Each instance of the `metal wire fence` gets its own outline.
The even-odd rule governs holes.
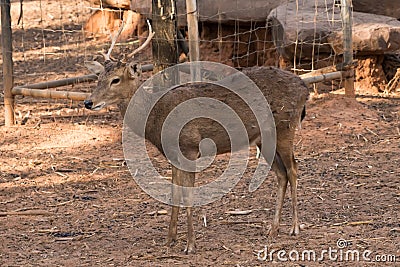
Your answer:
[[[214,61],[240,68],[258,65],[272,65],[294,71],[300,74],[329,66],[335,66],[343,61],[343,21],[341,15],[341,4],[334,0],[291,0],[287,1],[273,0],[233,0],[224,0],[220,1],[205,0],[196,2],[197,10],[200,60]],[[113,54],[116,57],[122,58],[124,53],[131,51],[147,37],[145,18],[152,18],[151,6],[153,2],[162,7],[164,0],[121,0],[63,1],[39,0],[37,1],[11,1],[10,6],[12,38],[13,80],[13,87],[29,84],[62,79],[88,74],[84,65],[85,60],[100,59],[99,51],[105,51],[110,44],[110,37],[124,24],[124,28]],[[186,0],[169,0],[174,7],[170,14],[163,14],[166,18],[176,20],[177,34],[173,36],[168,36],[168,42],[179,46],[178,57],[180,61],[190,60],[187,54],[187,46],[182,44],[188,41],[189,32],[193,30],[188,27],[187,20]],[[73,87],[63,87],[61,90],[85,92],[90,92],[91,84],[81,85]],[[146,63],[152,63],[150,48],[138,58]],[[4,45],[1,58],[3,64],[5,51]],[[10,1],[2,0],[2,8]],[[14,90],[17,95],[22,92]]]

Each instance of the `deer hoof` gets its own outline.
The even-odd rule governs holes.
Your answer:
[[[276,227],[272,226],[270,230],[268,235],[270,239],[271,238],[273,239],[276,238],[278,235],[278,227]]]
[[[300,232],[300,228],[298,224],[294,224],[296,225],[293,225],[291,229],[289,234],[292,236],[295,236],[299,234]]]
[[[176,245],[177,241],[176,239],[172,238],[167,238],[166,244],[165,245],[169,247],[172,247]]]
[[[186,245],[186,246],[184,250],[184,253],[187,254],[195,254],[196,252],[195,245],[193,244],[190,244]]]

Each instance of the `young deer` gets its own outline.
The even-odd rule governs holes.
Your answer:
[[[276,130],[276,152],[272,167],[277,176],[278,186],[276,209],[270,233],[270,237],[275,237],[278,232],[284,198],[288,182],[290,182],[293,214],[293,223],[290,231],[290,235],[297,235],[299,231],[297,196],[297,164],[294,157],[293,148],[296,128],[305,115],[305,104],[309,94],[308,89],[299,77],[289,72],[273,67],[253,67],[242,70],[259,88],[268,101],[274,118]],[[162,125],[168,114],[177,106],[187,100],[199,97],[206,97],[216,99],[232,107],[240,117],[248,133],[250,143],[260,146],[260,130],[255,117],[247,105],[234,93],[216,85],[198,83],[185,86],[180,86],[170,91],[155,105],[148,118],[144,137],[158,148],[165,156],[160,139]],[[122,115],[124,116],[130,100],[140,86],[140,79],[142,68],[140,64],[133,62],[125,64],[120,62],[114,62],[109,59],[111,48],[105,57],[106,61],[99,76],[98,84],[91,95],[84,103],[86,108],[93,110],[98,110],[108,105],[117,104]],[[179,137],[181,152],[190,160],[195,160],[199,154],[199,142],[205,138],[210,138],[215,142],[218,154],[229,152],[231,148],[229,138],[222,128],[206,120],[200,120],[193,123],[188,123],[185,127],[187,131]],[[172,165],[172,183],[193,188],[195,180],[195,173],[182,170]],[[192,207],[187,207],[187,241],[185,252],[190,253],[195,252],[195,237],[193,228]],[[177,223],[179,207],[173,205],[167,242],[172,245],[177,239]],[[135,54],[150,42],[151,34],[145,44],[134,52]]]

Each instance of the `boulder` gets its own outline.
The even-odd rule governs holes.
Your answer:
[[[251,0],[243,1],[221,0],[202,0],[198,2],[199,21],[202,22],[220,23],[227,24],[232,24],[238,21],[244,24],[252,22],[256,22],[265,21],[271,10],[277,7],[281,4],[285,2],[285,0]],[[151,17],[151,1],[135,0],[131,0],[131,8],[147,17]],[[186,26],[186,0],[176,0],[177,10],[178,26]]]
[[[125,41],[128,39],[141,34],[141,29],[143,26],[143,22],[140,14],[130,10],[98,10],[93,13],[89,19],[85,24],[83,29],[84,31],[85,37],[91,37],[99,39],[110,39],[110,33],[114,34],[118,31],[121,26],[123,19],[124,23],[124,27],[121,33],[118,38],[118,41]]]
[[[314,1],[299,0],[298,6],[294,1],[282,5],[272,11],[268,18],[270,24],[272,28],[274,42],[281,56],[288,60],[299,59],[312,59],[317,53],[319,57],[329,57],[333,55],[339,55],[343,53],[342,35],[342,26],[339,6],[335,5],[333,0],[319,1],[316,7]],[[366,54],[376,54],[391,53],[400,51],[400,22],[391,17],[357,12],[353,12],[353,48],[357,53]]]
[[[354,11],[388,16],[393,17],[397,19],[400,19],[400,1],[396,0],[378,0],[380,1],[372,0],[352,0]]]
[[[364,55],[392,53],[400,52],[400,21],[394,18],[386,16],[365,13],[357,12],[353,12],[353,50],[356,52]],[[337,54],[342,54],[342,43],[343,35],[341,30],[337,31],[334,31],[327,40],[332,43],[333,48]]]
[[[273,41],[281,58],[281,68],[283,61],[290,69],[295,61],[298,69],[316,69],[342,62],[343,46],[343,37],[340,6],[335,4],[334,0],[318,1],[315,7],[315,1],[298,0],[297,6],[292,0],[280,6],[272,11],[268,18],[271,28]],[[353,48],[358,65],[355,69],[356,86],[357,91],[372,92],[382,91],[391,76],[381,67],[385,65],[385,55],[400,53],[400,21],[392,17],[359,12],[353,12]]]
[[[278,57],[274,46],[272,40],[271,32],[265,27],[265,23],[254,23],[251,28],[247,27],[238,27],[234,25],[221,25],[217,23],[209,23],[203,23],[200,39],[200,59],[206,61],[215,61],[235,67],[247,67],[259,65],[274,66],[278,65]]]
[[[89,2],[93,5],[97,6],[101,6],[105,8],[125,9],[128,10],[130,9],[130,0],[89,0]]]

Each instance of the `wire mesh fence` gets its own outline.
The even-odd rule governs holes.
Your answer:
[[[197,2],[199,15],[200,49],[201,59],[221,62],[236,67],[245,67],[257,65],[274,65],[296,70],[311,70],[337,63],[341,60],[339,56],[343,51],[341,41],[342,26],[340,2],[332,0],[302,0],[280,1],[276,0],[262,1],[253,0],[249,1],[236,0],[232,1],[216,1],[206,0]],[[185,0],[176,0],[178,27],[183,31],[187,31]],[[135,0],[132,3],[132,8],[147,16],[151,16],[151,1]]]
[[[343,45],[342,24],[339,2],[334,0],[292,0],[286,1],[266,0],[226,0],[220,1],[204,0],[197,2],[197,9],[199,25],[199,34],[200,60],[215,61],[239,68],[264,65],[278,66],[301,74],[342,62]],[[160,7],[162,13],[164,0],[119,0],[63,1],[40,0],[36,1],[11,1],[11,18],[14,70],[14,82],[16,86],[54,80],[83,75],[88,73],[84,65],[85,60],[103,60],[99,52],[107,50],[110,44],[111,36],[124,26],[112,56],[123,60],[125,54],[132,51],[141,44],[148,34],[145,18],[152,18],[152,1]],[[173,8],[171,12],[162,14],[163,19],[176,21],[177,35],[167,36],[168,42],[179,46],[177,58],[182,62],[189,60],[185,46],[188,36],[187,15],[185,0],[171,0]],[[90,84],[62,87],[58,90],[90,92]],[[151,49],[147,49],[134,59],[145,63],[152,63]]]
[[[201,59],[215,61],[238,67],[246,67],[256,65],[274,65],[297,70],[314,70],[340,61],[342,24],[340,14],[340,6],[335,0],[294,0],[283,3],[277,0],[273,1],[217,1],[206,1],[198,2]],[[138,13],[127,15],[127,10],[143,11],[142,17],[152,15],[148,12],[152,1],[132,1],[131,5],[122,4],[112,7],[108,1],[95,3],[86,1],[39,1],[23,2],[22,10],[18,1],[12,3],[12,22],[15,71],[16,84],[35,81],[34,77],[39,77],[43,80],[60,78],[83,71],[84,61],[94,57],[107,48],[109,34],[115,33],[123,20],[127,29],[121,39],[125,41],[132,37],[131,41],[122,44],[127,52],[135,47],[135,36],[145,35],[146,25]],[[187,31],[184,1],[177,0],[178,9],[177,18],[178,26],[182,32]],[[120,53],[116,47],[115,56]]]

